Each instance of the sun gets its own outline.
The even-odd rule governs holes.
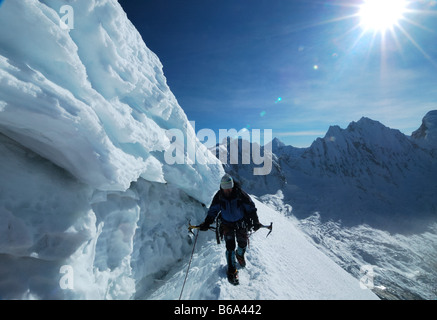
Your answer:
[[[407,10],[408,2],[405,0],[365,0],[361,6],[358,15],[361,19],[360,26],[366,31],[371,31],[383,33],[389,29],[393,29],[394,27],[399,25],[399,23],[404,17],[404,15]]]
[[[350,0],[346,2],[345,0],[333,1],[332,7],[339,7],[346,13],[343,15],[338,15],[309,26],[312,27],[335,23],[342,23],[344,21],[352,27],[344,28],[345,32],[339,35],[335,40],[337,42],[341,39],[348,39],[351,44],[347,52],[355,52],[359,49],[364,49],[368,46],[367,51],[368,57],[373,48],[379,48],[381,56],[381,61],[386,62],[389,53],[398,52],[405,58],[405,49],[408,43],[415,47],[431,64],[437,67],[437,62],[420,44],[418,40],[420,39],[419,33],[420,29],[424,32],[435,34],[435,28],[429,27],[431,21],[430,17],[437,22],[437,0]],[[314,69],[319,68],[314,65]],[[379,38],[380,44],[377,43]]]

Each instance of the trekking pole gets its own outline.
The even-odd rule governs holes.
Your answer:
[[[188,275],[189,271],[193,256],[197,240],[199,234],[199,230],[197,227],[197,232],[195,236],[195,239],[191,255],[187,270],[184,281],[179,298],[180,301],[183,293],[184,288]],[[189,231],[194,234],[192,231],[191,225],[190,224]]]

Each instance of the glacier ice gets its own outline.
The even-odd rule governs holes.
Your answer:
[[[196,163],[170,166],[164,160],[164,153],[171,143],[167,131],[175,128],[200,145],[185,114],[167,85],[159,59],[146,46],[117,1],[111,0],[68,2],[74,10],[74,29],[62,28],[61,22],[63,1],[43,0],[6,1],[0,8],[0,196],[0,299],[36,298],[43,299],[127,299],[138,295],[136,285],[146,287],[190,250],[185,231],[187,218],[202,219],[205,212],[202,203],[209,203],[224,170],[213,155],[206,154],[208,164],[202,165]],[[59,282],[68,279],[68,270],[74,271],[74,290],[62,289]]]

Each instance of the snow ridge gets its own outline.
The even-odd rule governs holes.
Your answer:
[[[273,221],[273,232],[266,238],[266,232],[261,229],[250,237],[250,243],[247,255],[247,265],[245,269],[240,269],[240,285],[236,287],[228,283],[226,277],[226,261],[224,253],[224,244],[217,245],[212,233],[204,232],[199,235],[199,241],[201,245],[195,253],[182,298],[187,299],[268,300],[283,299],[283,300],[294,299],[302,300],[309,299],[363,299],[370,300],[378,298],[369,289],[361,288],[359,279],[351,276],[311,244],[296,226],[296,222],[282,215],[253,197],[261,221],[266,224]],[[177,299],[180,293],[181,285],[184,279],[187,265],[184,264],[166,278],[165,284],[146,298],[151,299]]]

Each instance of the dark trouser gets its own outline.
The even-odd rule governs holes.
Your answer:
[[[223,233],[226,244],[226,249],[229,251],[234,251],[236,248],[236,243],[237,241],[239,247],[244,249],[247,247],[248,239],[248,233],[246,228],[242,227],[237,227],[231,224],[230,225],[224,224],[223,225]]]
[[[235,252],[236,247],[236,243],[238,243],[238,248],[237,253],[240,255],[244,255],[248,242],[248,233],[246,228],[242,225],[238,223],[226,224],[228,223],[222,223],[223,230],[223,234],[226,245],[226,257],[228,265],[228,270],[232,271],[236,269]]]

